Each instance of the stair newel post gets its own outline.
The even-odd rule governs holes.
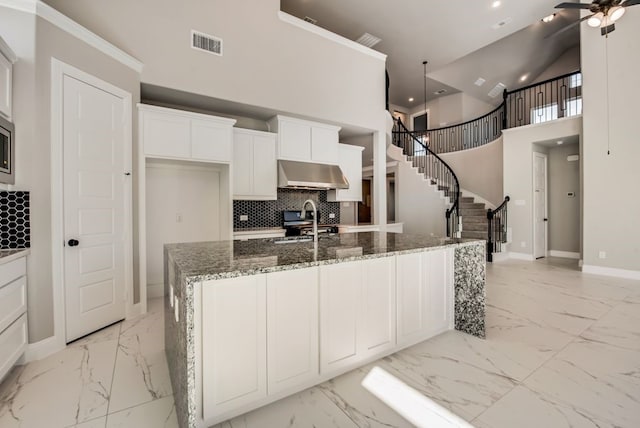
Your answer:
[[[503,109],[502,126],[502,130],[507,129],[507,106],[508,92],[506,88],[503,91]]]
[[[493,245],[492,234],[492,228],[493,218],[494,214],[491,209],[488,209],[487,212],[488,227],[487,252],[487,261],[492,262]]]
[[[446,236],[448,237],[452,237],[451,234],[451,220],[450,222],[451,216],[451,210],[447,209],[446,214]]]

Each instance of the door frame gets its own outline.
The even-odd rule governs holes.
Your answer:
[[[125,136],[124,145],[126,170],[132,173],[132,94],[79,69],[65,63],[55,58],[51,58],[51,182],[52,272],[54,332],[53,339],[60,349],[66,347],[66,324],[64,258],[64,226],[64,200],[63,159],[64,155],[63,134],[63,103],[64,97],[63,86],[64,76],[69,76],[123,99],[125,123]],[[125,281],[125,312],[128,319],[140,312],[140,303],[134,305],[133,274],[133,245],[132,236],[133,229],[132,200],[132,175],[129,175],[129,180],[124,189],[125,205],[124,209],[125,259],[124,267]]]
[[[535,174],[536,176],[535,165],[536,157],[540,157],[544,160],[545,178],[544,176],[545,188],[545,210],[544,217],[548,219],[548,195],[549,191],[548,186],[548,156],[547,154],[534,151],[532,159],[532,226],[533,233],[532,238],[532,254],[533,260],[536,260],[536,232],[537,232],[535,215],[536,211],[535,186]],[[548,257],[548,222],[544,222],[544,231],[545,241],[544,254],[542,257]]]

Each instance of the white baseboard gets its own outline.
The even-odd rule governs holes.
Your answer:
[[[584,273],[608,276],[629,279],[636,280],[640,280],[640,271],[613,268],[590,265],[582,265],[582,272]]]
[[[532,254],[521,253],[513,252],[509,252],[509,258],[514,259],[521,260],[534,261],[535,259]]]
[[[492,258],[494,263],[498,262],[502,262],[508,260],[510,257],[510,253],[508,252],[498,252],[492,254]]]
[[[580,258],[580,253],[576,252],[571,252],[555,250],[550,250],[549,252],[549,256],[554,257],[566,258],[579,260]]]
[[[19,362],[19,364],[25,364],[33,361],[42,359],[65,348],[66,344],[54,336],[52,336],[42,340],[28,345],[23,356]]]
[[[162,297],[164,296],[164,284],[148,284],[147,287],[147,299]]]

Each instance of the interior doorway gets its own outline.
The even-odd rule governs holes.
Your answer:
[[[372,179],[362,179],[362,201],[358,203],[358,224],[371,224],[372,222],[371,208],[372,196]]]

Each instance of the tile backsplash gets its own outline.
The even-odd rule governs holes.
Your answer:
[[[30,248],[30,207],[29,192],[19,191],[0,191],[0,249]]]
[[[239,230],[252,228],[271,227],[275,228],[282,227],[282,211],[287,210],[301,210],[304,201],[310,199],[315,202],[320,213],[320,223],[325,224],[340,224],[340,202],[327,202],[327,191],[315,190],[278,189],[278,199],[270,201],[260,201],[238,200],[233,200],[233,224],[234,230]],[[248,215],[248,221],[240,221],[240,215]],[[335,218],[329,218],[330,213],[335,214]]]

